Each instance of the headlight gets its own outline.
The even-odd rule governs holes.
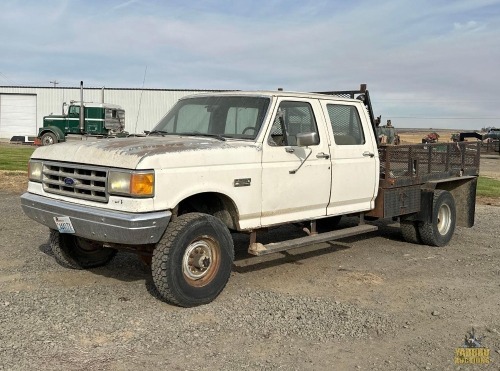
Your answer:
[[[28,176],[30,181],[38,182],[42,182],[42,177],[43,163],[38,161],[34,161],[30,160],[28,164]]]
[[[110,171],[108,181],[108,192],[111,194],[123,195],[135,197],[150,197],[154,196],[154,171],[136,172]]]

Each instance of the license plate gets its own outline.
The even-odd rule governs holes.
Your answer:
[[[62,233],[75,233],[75,231],[71,222],[70,218],[66,216],[62,217],[54,217],[54,220],[59,232]]]

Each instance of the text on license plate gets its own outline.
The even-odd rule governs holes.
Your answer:
[[[66,216],[62,216],[64,217],[54,217],[54,220],[59,232],[62,233],[75,233],[75,231],[71,222],[70,218]]]

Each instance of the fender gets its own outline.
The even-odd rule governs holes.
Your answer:
[[[47,132],[51,132],[56,135],[57,138],[59,142],[64,142],[65,140],[65,136],[61,129],[55,126],[49,126],[41,129],[38,135],[38,138],[42,138],[40,137]]]

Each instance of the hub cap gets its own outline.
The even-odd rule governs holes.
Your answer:
[[[220,263],[217,243],[209,237],[203,237],[191,243],[186,249],[183,258],[182,268],[184,276],[190,285],[195,286],[202,286],[211,281],[218,269]]]
[[[445,235],[449,230],[451,225],[451,211],[448,205],[444,204],[440,207],[437,217],[437,228],[439,232],[441,235]]]

